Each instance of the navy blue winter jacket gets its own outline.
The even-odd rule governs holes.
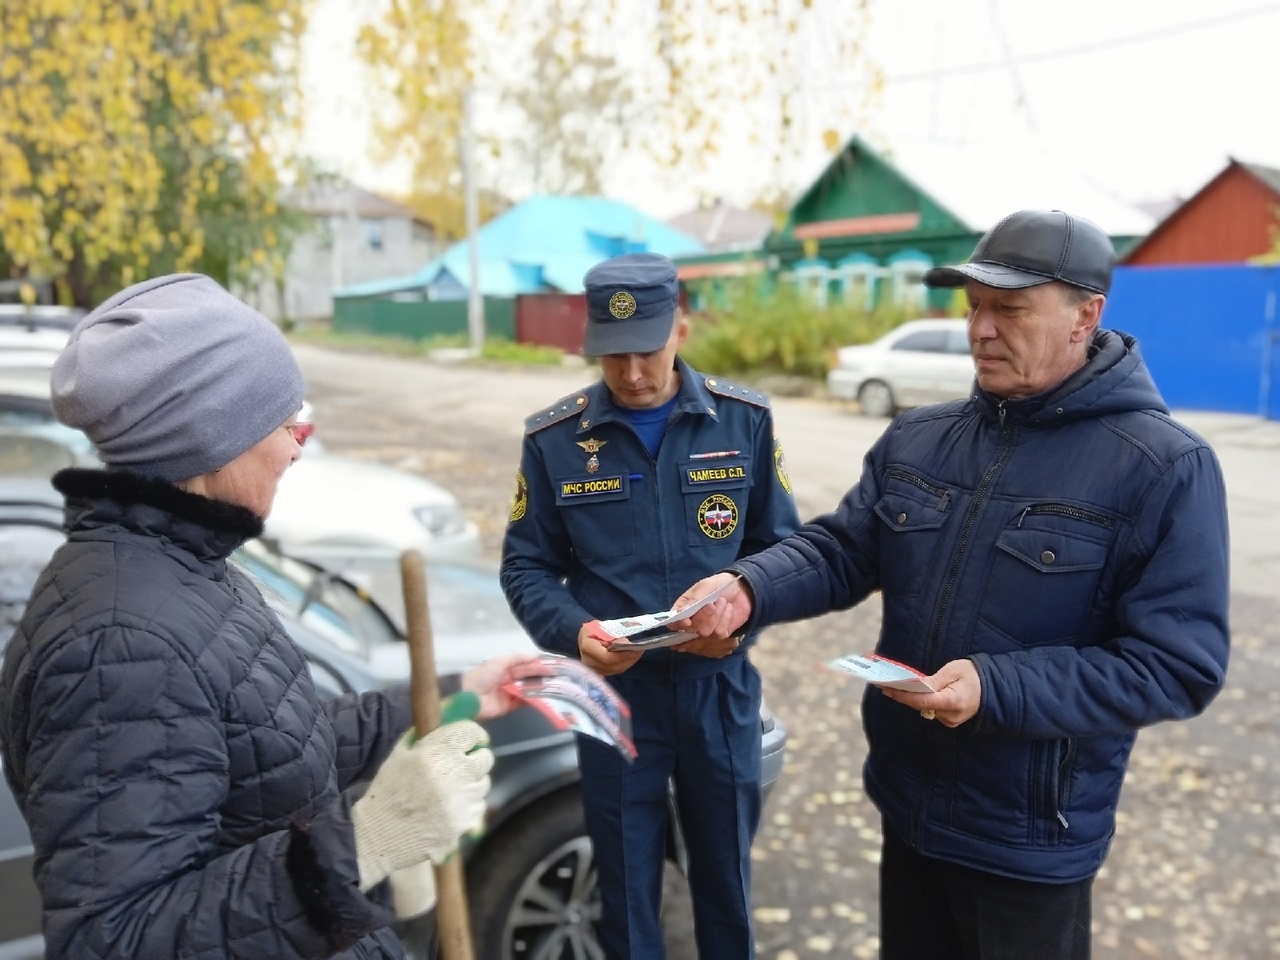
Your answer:
[[[1228,542],[1224,485],[1216,457],[1202,439],[1170,418],[1130,336],[1102,330],[1095,335],[1086,368],[1038,398],[1002,401],[978,390],[973,398],[917,410],[896,418],[866,457],[861,478],[835,509],[776,546],[736,563],[755,596],[753,619],[763,625],[850,607],[878,589],[884,598],[879,653],[931,674],[950,661],[969,657],[981,676],[981,709],[969,722],[950,730],[868,687],[862,705],[869,750],[865,768],[866,790],[889,826],[920,853],[1013,878],[1068,883],[1095,874],[1111,842],[1119,793],[1137,728],[1163,720],[1190,717],[1204,709],[1224,683],[1228,654]]]
[[[67,498],[68,538],[38,580],[26,615],[6,650],[0,680],[0,742],[7,776],[31,829],[48,956],[62,958],[400,958],[404,951],[387,925],[394,919],[382,887],[370,897],[361,892],[345,787],[370,775],[412,719],[404,690],[319,703],[304,659],[250,580],[225,558],[244,540],[261,532],[259,520],[243,508],[192,495],[165,483],[114,472],[67,470],[54,479]]]

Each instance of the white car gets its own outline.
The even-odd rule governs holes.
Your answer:
[[[830,396],[857,401],[864,416],[891,417],[897,410],[969,396],[972,389],[975,373],[969,347],[965,319],[915,319],[902,324],[870,344],[842,347],[837,352],[837,364],[827,374],[827,385]]]
[[[482,555],[478,526],[465,516],[456,498],[441,486],[415,474],[378,464],[330,454],[320,444],[308,443],[301,458],[286,471],[264,533],[282,552],[337,569],[361,566],[366,555],[383,556],[413,549],[432,559],[468,559]],[[6,369],[0,352],[0,474],[46,476],[54,470],[67,465],[99,466],[95,449],[82,432],[59,424],[53,416],[47,370],[42,378]]]
[[[280,542],[282,551],[324,566],[346,568],[356,565],[365,554],[384,555],[389,549],[398,553],[412,548],[434,559],[463,559],[481,556],[482,548],[477,525],[465,516],[456,498],[444,488],[416,474],[377,463],[342,456],[311,448],[309,441],[301,458],[284,473],[264,534]]]

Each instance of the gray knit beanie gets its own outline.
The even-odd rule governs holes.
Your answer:
[[[302,405],[305,389],[302,374],[283,335],[270,321],[202,274],[175,274],[141,282],[116,293],[78,323],[52,369],[52,402],[59,421],[82,430],[95,445],[104,464],[171,481],[191,478],[224,466],[284,424]]]

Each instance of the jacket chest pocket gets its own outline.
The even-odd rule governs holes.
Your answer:
[[[679,464],[688,545],[701,548],[734,547],[728,552],[736,559],[736,549],[742,538],[746,522],[751,479],[749,461],[745,458],[687,459]]]
[[[943,533],[952,514],[952,496],[949,490],[901,468],[891,468],[886,475],[881,496],[874,509],[881,522],[881,590],[887,597],[904,598],[920,595],[925,583],[933,581],[929,571],[944,553],[942,549]]]
[[[1027,647],[1072,641],[1085,631],[1097,605],[1101,577],[1109,557],[1117,523],[1109,516],[1068,504],[1040,503],[1024,507],[1015,520],[999,534],[979,617],[1020,646]]]
[[[556,479],[556,503],[570,536],[574,550],[580,557],[588,559],[631,555],[635,550],[635,525],[631,500],[630,478],[627,474],[570,476]]]

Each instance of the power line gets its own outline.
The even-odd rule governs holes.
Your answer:
[[[1232,23],[1280,12],[1280,3],[1273,2],[1245,10],[1210,18],[1186,22],[1159,29],[1124,35],[1097,41],[1023,55],[1018,58],[1019,65],[1046,62],[1161,40],[1195,31],[1214,28]],[[884,78],[885,83],[910,83],[1009,68],[1009,59],[1003,58],[907,73],[890,75]]]
[[[992,26],[1000,47],[1003,61],[1007,67],[1015,94],[1017,106],[1020,106],[1030,131],[1038,143],[1042,141],[1041,132],[1037,123],[1027,88],[1023,80],[1019,62],[1008,40],[1000,16],[998,0],[989,0],[989,12]]]

